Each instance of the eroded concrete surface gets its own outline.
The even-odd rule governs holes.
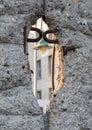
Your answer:
[[[49,111],[49,130],[92,130],[92,0],[79,0],[76,4],[71,0],[46,0],[45,6],[45,10],[46,22],[50,28],[54,30],[59,40],[60,46],[65,45],[70,46],[72,45],[80,47],[74,52],[69,52],[64,58],[64,75],[65,79],[63,88],[58,91],[55,98],[51,102],[51,107]],[[28,67],[28,62],[27,57],[24,53],[23,45],[24,43],[24,38],[23,34],[25,23],[27,27],[27,35],[32,25],[36,22],[37,18],[41,17],[43,14],[43,10],[42,1],[37,2],[36,0],[25,0],[27,1],[19,0],[11,0],[13,1],[5,0],[1,0],[0,3],[0,64],[0,130],[39,130],[43,129],[43,121],[40,109],[35,98],[32,93],[32,87],[30,75],[30,71]],[[62,75],[58,74],[59,78]]]
[[[24,41],[24,35],[23,35],[25,24],[27,27],[27,35],[33,23],[35,23],[37,19],[41,16],[42,12],[41,2],[40,0],[38,4],[36,0],[25,0],[27,1],[19,0],[0,0],[0,130],[40,130],[44,128],[42,115],[40,109],[36,100],[32,92],[31,73],[28,66],[28,62],[27,55],[24,54],[24,45],[23,47]]]
[[[50,113],[49,118],[49,129],[52,130],[92,130],[92,2],[91,0],[85,1],[87,0],[79,0],[76,4],[71,0],[59,0],[61,1],[55,0],[47,0],[46,5],[46,11],[45,11],[47,19],[47,22],[51,28],[55,30],[61,46],[78,46],[79,48],[74,52],[72,51],[67,53],[67,54],[64,58],[64,74],[65,78],[64,82],[64,86],[58,86],[63,88],[57,92],[55,99],[51,101],[49,113]],[[60,79],[61,74],[58,74]],[[60,69],[59,65],[57,69]]]

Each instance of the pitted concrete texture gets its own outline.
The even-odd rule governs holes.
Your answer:
[[[33,130],[38,129],[36,130],[41,130],[42,126],[42,122],[43,120],[41,116],[35,116],[37,117],[33,116],[35,117],[28,115],[23,115],[25,116],[21,115],[6,115],[8,116],[4,115],[0,115],[0,125],[1,123],[0,129],[3,130]]]
[[[56,31],[57,38],[59,39],[60,46],[75,46],[80,47],[74,51],[68,52],[66,56],[64,56],[64,76],[65,78],[63,88],[59,90],[56,94],[56,97],[50,102],[49,119],[49,130],[92,130],[92,0],[79,0],[76,4],[71,0],[46,0],[46,11],[45,9],[46,18],[48,25],[55,31]],[[58,69],[60,69],[59,65],[58,64]],[[61,75],[58,74],[60,79]],[[61,69],[57,72],[62,71]]]
[[[50,103],[51,107],[49,111],[49,130],[92,130],[92,0],[79,0],[76,4],[71,0],[45,0],[45,9],[46,21],[50,28],[54,30],[60,43],[60,47],[63,45],[71,46],[71,45],[80,47],[75,51],[68,52],[64,59],[64,73],[65,79],[63,88],[58,91],[55,98]],[[28,62],[27,57],[24,53],[23,49],[24,39],[24,35],[23,35],[25,24],[27,27],[27,35],[32,25],[36,22],[37,18],[41,17],[44,13],[43,12],[42,0],[38,2],[35,0],[25,0],[27,1],[21,0],[1,0],[0,3],[0,64],[0,130],[40,130],[44,128],[44,125],[41,112],[36,100],[33,95],[32,92],[31,82],[30,71],[28,67]],[[58,69],[62,69],[62,67],[57,67]],[[58,66],[62,63],[58,62]],[[63,70],[58,70],[59,73]],[[60,80],[61,76],[58,74]]]
[[[25,0],[10,0],[12,1],[6,0],[0,0],[0,42],[5,43],[10,43],[23,44],[23,27],[25,26],[25,22],[26,23],[28,27],[28,31],[27,29],[28,33],[30,29],[32,24],[34,24],[36,22],[37,18],[41,17],[42,15],[43,8],[42,7],[42,0],[40,0],[37,4],[37,1],[35,0],[30,0],[32,1],[28,0],[24,1]]]
[[[63,28],[67,29],[67,28],[74,31],[79,31],[85,34],[91,35],[92,37],[92,0],[79,0],[78,3],[75,4],[73,1],[74,0],[46,0],[46,8],[45,13],[47,21],[47,22],[50,27],[51,28],[55,30],[56,33],[57,31],[58,36],[61,36],[62,32],[63,34],[62,30]]]
[[[28,59],[27,55],[24,54],[24,45],[23,47],[24,41],[24,37],[23,33],[25,24],[27,27],[27,35],[33,23],[41,16],[42,12],[42,1],[37,2],[36,0],[25,0],[27,1],[19,0],[0,0],[0,130],[40,130],[44,128],[43,120],[40,108],[32,92],[31,73],[29,69],[28,63]]]

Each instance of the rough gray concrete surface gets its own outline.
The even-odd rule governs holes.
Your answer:
[[[59,90],[56,94],[56,97],[51,101],[50,106],[51,107],[49,111],[49,130],[92,130],[92,0],[79,0],[76,4],[71,0],[46,0],[46,9],[45,11],[47,23],[48,23],[49,27],[55,31],[58,38],[61,46],[71,46],[71,45],[80,47],[74,52],[72,51],[67,53],[67,54],[64,58],[64,75],[65,79],[63,88]]]
[[[24,54],[24,45],[23,47],[24,41],[24,37],[23,33],[25,24],[27,27],[27,35],[31,27],[42,14],[43,9],[42,8],[42,1],[40,0],[38,4],[36,0],[25,0],[27,1],[21,0],[0,0],[0,130],[39,130],[43,129],[43,120],[40,109],[36,100],[34,96],[33,95],[32,91],[31,74],[28,66],[28,62],[27,55]]]
[[[63,88],[58,91],[55,98],[51,102],[51,108],[49,111],[49,130],[92,130],[92,0],[79,0],[76,4],[71,0],[45,0],[45,9],[46,21],[50,28],[54,30],[56,34],[60,44],[60,46],[65,45],[70,46],[72,45],[80,47],[74,52],[68,52],[64,59],[64,73],[65,79]],[[39,130],[43,129],[43,121],[40,109],[32,93],[31,81],[30,76],[30,71],[28,67],[28,62],[27,57],[24,53],[23,45],[24,43],[24,37],[23,35],[25,23],[27,27],[27,35],[32,25],[36,22],[37,18],[41,17],[43,14],[42,0],[40,0],[38,3],[37,0],[0,0],[0,130]]]

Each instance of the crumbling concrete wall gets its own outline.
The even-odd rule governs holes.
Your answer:
[[[59,56],[61,56],[61,51],[60,46],[75,46],[80,47],[74,51],[68,52],[64,57],[64,85],[62,86],[58,86],[60,91],[56,92],[56,97],[50,102],[49,119],[49,130],[92,130],[92,0],[80,0],[76,3],[73,2],[73,0],[46,0],[46,6],[45,11],[47,23],[48,23],[49,27],[55,31],[60,43],[59,50]],[[60,72],[62,71],[60,65],[61,62],[59,62],[58,68]],[[59,78],[63,76],[59,74],[58,74]]]
[[[45,8],[46,21],[50,28],[54,30],[56,34],[60,44],[59,49],[60,55],[61,57],[61,46],[64,45],[71,46],[71,45],[80,47],[74,52],[68,52],[66,56],[64,56],[64,86],[58,86],[60,90],[56,93],[56,97],[51,101],[51,106],[49,118],[49,130],[92,130],[92,124],[92,90],[91,88],[92,84],[92,25],[92,0],[80,0],[75,5],[74,0],[45,0]],[[40,109],[32,93],[30,74],[28,67],[28,62],[27,57],[24,53],[24,49],[23,45],[24,41],[24,37],[23,35],[25,24],[27,28],[27,35],[33,23],[37,20],[37,18],[43,15],[42,5],[41,0],[38,2],[35,0],[25,0],[27,1],[19,0],[0,0],[0,60],[0,120],[0,130],[21,130],[25,129],[30,130],[39,130],[43,128],[43,121]],[[59,63],[57,68],[61,70],[57,72],[61,72],[62,67],[60,67],[61,62],[57,62]],[[61,73],[58,74],[59,80],[61,77]]]
[[[32,91],[31,76],[30,71],[28,67],[28,62],[27,55],[24,54],[24,30],[25,24],[27,27],[27,35],[32,25],[41,15],[43,10],[42,8],[42,4],[41,0],[37,3],[37,1],[35,0],[25,0],[27,1],[21,0],[0,0],[0,130],[39,130],[43,129],[43,120],[40,109],[36,100],[33,95]]]

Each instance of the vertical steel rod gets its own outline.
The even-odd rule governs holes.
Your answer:
[[[53,49],[52,58],[52,90],[53,92],[55,88],[54,87],[54,65],[55,53],[55,45],[53,45]]]
[[[24,52],[26,55],[26,46],[27,42],[26,44],[27,39],[27,35],[26,37],[27,33],[26,35],[27,31],[27,27],[26,23],[25,23],[23,35],[24,35]]]

